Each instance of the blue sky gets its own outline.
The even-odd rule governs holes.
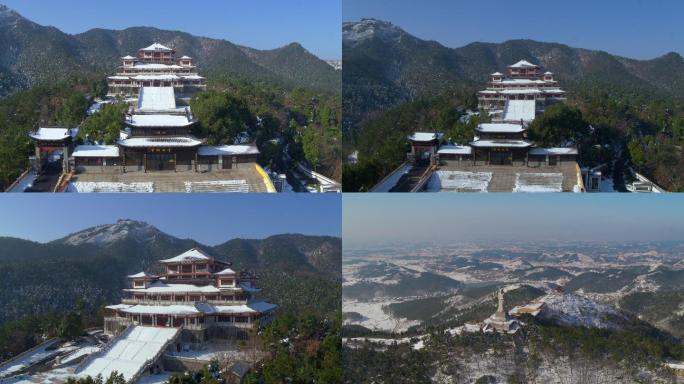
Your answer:
[[[682,16],[684,12],[684,0],[589,0],[522,2],[506,0],[468,1],[421,0],[343,0],[343,21],[354,21],[364,17],[371,17],[392,22],[419,38],[437,41],[449,47],[459,47],[474,41],[499,42],[511,39],[526,38],[542,41],[563,43],[575,47],[604,50],[610,53],[640,59],[657,57],[671,51],[684,54],[684,34],[682,30]]]
[[[0,0],[0,4],[4,4],[37,23],[54,26],[65,32],[73,34],[83,32],[92,28],[121,29],[133,26],[151,26],[163,29],[179,30],[198,35],[229,40],[235,43],[259,49],[273,49],[296,41],[322,59],[339,59],[341,55],[341,6],[339,0],[232,0],[228,1],[210,0],[191,1],[187,0],[68,0],[61,1],[31,0]]]
[[[235,238],[263,238],[273,234],[294,233],[341,236],[341,198],[339,194],[152,194],[56,194],[39,196],[31,194],[4,194],[0,200],[0,236],[16,237],[42,242],[57,239],[69,234],[95,225],[113,223],[119,219],[134,219],[148,222],[163,231],[180,238],[191,238],[207,245],[213,245]]]
[[[643,241],[684,240],[684,197],[677,194],[512,194],[508,193],[492,194],[471,194],[426,193],[416,194],[345,194],[343,198],[343,246],[381,245],[385,243],[412,243],[430,241],[438,243],[479,242],[590,241]]]

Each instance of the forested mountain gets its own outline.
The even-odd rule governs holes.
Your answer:
[[[292,306],[317,308],[322,312],[332,312],[338,308],[340,296],[339,290],[341,254],[341,242],[340,238],[284,234],[261,239],[235,239],[216,246],[205,246],[192,240],[173,237],[146,223],[128,220],[121,220],[115,224],[93,227],[48,243],[39,243],[12,238],[0,238],[0,300],[4,309],[0,315],[0,323],[31,314],[58,313],[72,309],[79,305],[92,308],[118,300],[121,290],[126,283],[126,276],[143,270],[156,271],[155,261],[177,255],[193,247],[201,248],[218,259],[231,261],[238,270],[250,270],[257,274],[264,289],[263,296],[286,308]]]
[[[638,60],[612,55],[606,52],[571,47],[562,44],[541,42],[530,40],[512,40],[501,43],[489,43],[475,42],[459,48],[450,48],[433,41],[421,40],[389,22],[371,19],[364,19],[357,22],[347,22],[343,24],[343,66],[345,126],[349,128],[368,116],[418,98],[435,96],[448,89],[468,87],[479,89],[487,81],[488,75],[522,59],[541,65],[545,69],[553,72],[563,88],[571,90],[587,83],[603,84],[610,88],[635,89],[684,99],[684,60],[678,53],[670,53],[651,60]]]
[[[488,75],[522,59],[535,63],[554,73],[561,87],[567,91],[567,105],[547,109],[530,128],[530,134],[539,145],[557,146],[565,142],[575,142],[580,150],[579,162],[583,166],[604,166],[603,172],[618,182],[617,190],[624,190],[624,181],[632,178],[629,168],[636,170],[667,190],[680,192],[684,187],[684,58],[673,52],[651,60],[635,60],[597,51],[529,40],[511,40],[499,44],[475,42],[459,48],[448,48],[434,41],[422,40],[387,22],[371,19],[343,24],[343,136],[346,155],[356,151],[357,164],[344,166],[344,191],[366,191],[405,160],[407,134],[416,131],[439,131],[460,144],[471,140],[475,128],[482,118],[467,118],[464,111],[477,108],[476,92],[484,88]],[[554,140],[537,140],[541,137],[554,137]]]
[[[0,59],[0,97],[37,85],[53,83],[70,75],[90,72],[102,75],[111,74],[119,63],[120,57],[136,53],[139,48],[158,42],[176,49],[180,53],[193,57],[203,73],[210,79],[231,76],[253,81],[266,81],[285,86],[298,86],[338,93],[341,85],[340,74],[324,61],[316,57],[296,42],[281,48],[270,50],[257,50],[237,45],[228,41],[195,36],[179,31],[170,31],[147,27],[134,27],[123,30],[93,29],[80,34],[69,35],[52,26],[42,26],[24,18],[7,7],[0,5],[0,49],[4,53]]]

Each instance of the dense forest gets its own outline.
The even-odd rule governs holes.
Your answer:
[[[628,331],[610,331],[543,324],[528,316],[524,321],[529,325],[524,330],[513,335],[499,334],[468,333],[457,335],[442,331],[433,331],[427,339],[423,348],[417,349],[408,344],[394,344],[383,346],[367,341],[358,347],[343,347],[344,382],[409,383],[460,382],[492,383],[497,382],[518,383],[543,383],[551,379],[571,383],[672,382],[675,373],[662,366],[662,362],[672,359],[679,360],[684,359],[684,347],[672,339],[647,329]]]
[[[210,83],[208,92],[196,95],[190,102],[198,122],[195,127],[195,133],[204,138],[211,144],[229,144],[243,132],[247,132],[261,150],[260,162],[284,173],[286,165],[283,156],[288,156],[311,166],[315,170],[339,180],[341,176],[340,121],[339,95],[300,88],[285,88],[264,82],[257,83],[233,78],[223,78]],[[38,86],[15,94],[0,101],[0,189],[4,190],[22,172],[28,167],[28,156],[32,154],[32,144],[27,134],[39,126],[76,126],[80,124],[79,142],[86,138],[111,145],[118,137],[120,130],[124,128],[122,114],[127,108],[124,102],[104,106],[100,112],[88,117],[86,112],[92,98],[104,96],[105,89],[101,79],[88,76],[70,78],[52,86]]]

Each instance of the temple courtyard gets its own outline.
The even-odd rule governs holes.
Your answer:
[[[119,173],[85,173],[73,175],[69,181],[69,185],[67,191],[72,192],[267,192],[267,186],[263,177],[255,170],[251,168],[235,169],[207,172],[179,172],[167,171]]]
[[[550,167],[537,167],[502,165],[479,165],[465,164],[440,166],[432,174],[425,187],[425,192],[572,192],[578,178],[578,171],[576,163],[569,162]]]

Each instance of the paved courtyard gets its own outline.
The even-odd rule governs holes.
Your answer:
[[[71,179],[70,191],[95,192],[225,192],[267,192],[266,186],[263,179],[253,167],[244,169],[235,169],[207,172],[203,173],[197,172],[177,172],[169,171],[118,173],[109,174],[105,173],[86,173],[74,175]]]
[[[466,192],[470,191],[505,192],[572,192],[577,182],[577,173],[576,163],[564,163],[556,166],[540,167],[514,166],[508,165],[474,165],[468,164],[440,166],[434,173],[427,187],[429,191],[453,191]]]

